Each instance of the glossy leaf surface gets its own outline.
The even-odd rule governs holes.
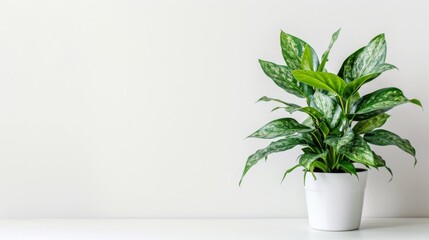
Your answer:
[[[292,73],[296,80],[318,89],[321,89],[329,91],[341,96],[343,91],[346,86],[345,81],[336,75],[331,73],[325,72],[317,72],[305,70],[294,70]]]
[[[389,115],[385,113],[378,115],[368,119],[360,121],[353,127],[353,130],[356,132],[354,133],[360,134],[368,132],[372,130],[380,127],[384,125],[384,124],[390,116],[390,115]]]
[[[371,166],[375,166],[375,161],[372,152],[370,148],[364,139],[358,135],[355,135],[354,139],[340,149],[340,153],[344,154],[347,158],[356,162]]]
[[[291,118],[281,118],[283,119],[278,119],[270,122],[262,127],[258,130],[249,136],[250,137],[269,139],[275,138],[278,137],[286,136],[297,133],[309,132],[313,129],[309,127],[301,124],[296,121],[295,119]]]
[[[337,39],[339,35],[341,29],[339,29],[332,35],[330,43],[327,50],[323,53],[321,62],[317,70],[319,71],[323,71],[325,67],[327,60],[328,62],[328,57],[331,49],[333,45]]]
[[[308,45],[306,42],[294,36],[281,31],[280,40],[281,42],[282,54],[287,66],[292,70],[301,69],[301,62],[303,54],[305,50],[305,46]],[[311,48],[313,63],[313,67],[317,68],[319,64],[318,56],[314,50],[309,46],[310,50]]]
[[[364,136],[364,138],[367,142],[372,144],[381,146],[394,145],[398,147],[404,151],[408,153],[414,157],[416,162],[416,152],[414,148],[411,144],[409,140],[401,138],[401,137],[396,134],[386,130],[382,129],[378,129],[367,133]]]
[[[248,157],[242,176],[240,180],[240,185],[243,179],[243,178],[249,170],[252,167],[258,162],[262,159],[266,158],[268,155],[273,153],[285,151],[294,147],[298,145],[303,145],[309,142],[308,138],[304,135],[298,134],[300,135],[293,135],[286,138],[271,143],[265,148],[261,149],[257,151],[253,154]]]

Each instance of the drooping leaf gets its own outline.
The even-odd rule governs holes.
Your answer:
[[[296,110],[302,112],[309,114],[308,115],[317,121],[323,117],[322,113],[321,113],[316,109],[312,107],[308,107],[310,106],[306,107],[303,107]]]
[[[283,57],[285,61],[287,66],[292,70],[301,69],[301,61],[305,50],[305,46],[308,45],[306,42],[294,36],[281,31],[280,39]],[[313,61],[313,68],[317,69],[319,62],[318,57],[315,51],[309,46],[311,50]]]
[[[338,95],[338,96],[342,96],[342,93],[346,85],[345,81],[336,75],[331,73],[325,72],[318,72],[303,70],[293,70],[292,73],[296,80],[303,83],[316,88],[326,90],[334,93]]]
[[[294,170],[298,167],[302,166],[300,164],[296,164],[296,165],[289,169],[285,172],[281,181],[282,183],[287,175],[288,174]]]
[[[292,135],[283,139],[270,143],[266,148],[260,149],[253,154],[248,157],[242,176],[239,183],[240,185],[243,179],[243,178],[249,170],[252,167],[258,162],[262,159],[266,158],[268,155],[273,153],[285,151],[290,149],[298,145],[305,145],[308,141],[308,139],[302,135]]]
[[[358,176],[357,173],[356,169],[354,165],[348,161],[340,161],[338,164],[342,170],[356,176]]]
[[[356,60],[358,56],[363,50],[366,47],[362,47],[352,54],[344,61],[338,74],[338,76],[342,78],[348,83],[354,80],[353,75],[353,67]]]
[[[362,134],[368,132],[372,130],[380,127],[384,125],[384,124],[390,116],[389,114],[384,113],[379,115],[378,115],[368,119],[360,121],[353,127],[354,132],[358,134]]]
[[[308,127],[297,122],[295,119],[291,118],[281,118],[283,119],[278,119],[270,122],[268,123],[252,134],[248,137],[262,138],[266,139],[270,139],[278,137],[287,136],[292,134],[299,133],[309,132],[313,130],[312,128]]]
[[[318,71],[323,71],[326,63],[328,61],[328,57],[331,49],[333,45],[337,39],[339,35],[341,29],[338,29],[332,36],[327,50],[323,53],[321,62],[317,70]],[[306,70],[305,68],[304,70]]]
[[[341,147],[339,152],[344,155],[351,160],[355,162],[360,163],[371,166],[375,166],[375,161],[372,152],[370,148],[366,142],[361,136],[357,135],[355,135],[353,140],[351,141],[347,144],[342,147]]]
[[[392,88],[383,88],[362,97],[354,104],[351,111],[354,115],[353,120],[364,120],[378,115],[387,111],[396,106],[409,102],[419,105],[415,100],[410,100],[405,97],[400,89],[391,87]]]
[[[385,62],[387,48],[384,34],[380,34],[372,39],[368,44],[357,57],[354,63],[352,73],[353,79],[354,79],[374,73],[374,69],[379,65]]]
[[[299,164],[305,168],[305,169],[310,170],[310,167],[313,162],[320,158],[323,159],[325,159],[327,155],[328,152],[326,150],[325,152],[318,154],[305,153],[300,156],[299,159]]]
[[[257,102],[265,101],[266,102],[271,101],[275,101],[283,104],[289,106],[293,106],[299,108],[300,108],[300,106],[296,104],[285,102],[281,100],[277,99],[264,96],[260,98]]]
[[[301,98],[305,98],[312,94],[312,89],[308,86],[297,81],[296,81],[291,72],[290,68],[286,66],[278,65],[274,63],[262,60],[259,60],[261,67],[266,75],[272,79],[276,84],[287,92]]]
[[[393,173],[391,169],[386,165],[386,161],[380,156],[378,155],[374,152],[373,151],[374,158],[376,162],[376,168],[381,167],[385,167],[388,172],[390,173],[391,177],[389,181],[390,182],[393,178]]]
[[[411,144],[409,140],[401,138],[401,137],[396,134],[386,130],[382,129],[378,129],[369,132],[364,135],[364,138],[367,142],[372,144],[381,146],[394,145],[413,156],[415,160],[415,164],[417,161],[416,156],[416,152],[414,148]]]
[[[310,105],[320,111],[324,117],[331,128],[334,128],[339,122],[341,117],[342,111],[341,106],[339,106],[337,102],[332,98],[318,91],[316,91],[313,96],[311,100]]]
[[[309,70],[313,71],[313,62],[312,53],[310,48],[309,45],[306,45],[305,48],[303,55],[301,64],[301,68],[304,70]]]
[[[347,144],[354,139],[354,135],[355,135],[352,129],[350,128],[349,128],[344,132],[343,136],[337,137],[339,136],[332,136],[327,138],[324,142],[330,146],[335,148],[337,151],[343,146]]]

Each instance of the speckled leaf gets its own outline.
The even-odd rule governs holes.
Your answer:
[[[314,70],[313,68],[313,64],[312,53],[310,47],[307,45],[306,44],[302,59],[301,64],[301,68],[304,70]]]
[[[302,107],[296,104],[285,102],[281,100],[273,98],[268,98],[270,97],[262,96],[257,102],[263,101],[267,102],[270,101],[274,101],[286,105],[286,107],[277,107],[272,110],[273,111],[277,110],[278,109],[284,109],[290,113],[292,113],[296,111],[296,110],[301,108]]]
[[[352,108],[352,112],[354,115],[354,120],[364,120],[378,115],[387,111],[396,106],[409,102],[413,103],[417,105],[422,105],[414,100],[410,100],[405,97],[400,89],[391,87],[392,88],[388,88],[380,89],[372,93],[366,95],[361,98],[354,104]]]
[[[278,119],[270,122],[262,127],[258,130],[249,136],[250,137],[269,139],[275,138],[278,137],[286,136],[297,133],[309,132],[313,130],[312,128],[308,127],[297,122],[295,119],[291,118],[281,118],[283,119]]]
[[[318,92],[315,92],[311,100],[310,105],[320,111],[324,117],[324,118],[329,125],[329,127],[334,128],[339,122],[341,118],[342,110],[335,100],[328,96],[323,94],[323,93],[316,91]]]
[[[352,54],[344,61],[340,70],[338,74],[338,76],[342,78],[348,83],[354,80],[353,75],[353,67],[356,60],[358,56],[363,50],[366,47],[362,47]]]
[[[323,159],[325,159],[327,154],[327,151],[324,152],[320,154],[316,154],[306,153],[302,154],[299,158],[299,164],[305,168],[305,169],[309,170],[313,162],[320,158]]]
[[[384,125],[384,124],[390,116],[389,114],[384,113],[379,115],[378,115],[368,119],[360,121],[353,127],[354,132],[358,134],[362,134],[371,131]]]
[[[368,44],[357,57],[354,63],[352,73],[352,79],[354,79],[374,73],[374,69],[379,65],[385,62],[387,48],[384,34],[380,34],[371,40]]]
[[[394,145],[413,156],[415,160],[415,164],[417,160],[415,154],[416,156],[416,152],[415,150],[407,139],[404,139],[394,133],[391,132],[386,130],[381,129],[377,129],[367,133],[364,136],[364,138],[367,142],[372,144],[381,146]]]
[[[340,148],[340,153],[344,155],[352,161],[360,163],[371,166],[375,166],[375,161],[372,152],[370,148],[366,142],[361,136],[357,135],[355,135],[354,139],[347,144]]]
[[[268,155],[273,153],[285,151],[290,149],[298,145],[304,145],[310,141],[308,136],[304,134],[298,134],[296,135],[291,135],[284,139],[279,140],[271,143],[265,148],[261,149],[257,151],[253,154],[248,157],[242,176],[239,183],[240,185],[243,179],[243,178],[249,170],[252,167],[262,159],[267,158]]]
[[[337,39],[339,35],[341,29],[338,29],[332,36],[327,50],[323,53],[321,62],[317,70],[319,71],[323,71],[325,67],[326,62],[328,61],[328,57],[331,49],[333,45]]]
[[[329,91],[341,96],[343,91],[346,86],[345,81],[336,75],[331,73],[325,72],[318,72],[303,70],[293,70],[292,73],[296,80],[318,89],[321,89]]]
[[[352,129],[350,128],[349,128],[344,132],[343,136],[338,137],[336,136],[332,136],[327,138],[324,142],[325,143],[330,146],[335,148],[337,151],[343,146],[347,144],[354,139],[354,135],[355,135]]]
[[[297,69],[301,69],[301,61],[306,45],[308,45],[306,42],[294,36],[281,31],[280,39],[283,57],[288,67],[293,70]],[[313,68],[317,69],[319,62],[318,57],[315,51],[309,46],[311,50],[312,54],[313,62]]]
[[[272,79],[277,85],[289,93],[299,97],[304,98],[312,94],[312,89],[308,86],[297,81],[296,81],[291,72],[290,68],[272,63],[267,61],[259,60],[261,67],[266,75]]]
[[[389,181],[390,182],[393,178],[393,173],[391,169],[386,165],[386,161],[380,156],[378,155],[374,152],[373,151],[374,160],[375,158],[376,166],[374,167],[378,168],[381,167],[385,167],[389,173],[390,173],[391,177]]]
[[[303,107],[296,110],[302,112],[306,113],[311,117],[316,120],[318,120],[322,118],[323,117],[322,113],[321,113],[316,109],[312,107],[308,107],[310,106],[307,107]]]

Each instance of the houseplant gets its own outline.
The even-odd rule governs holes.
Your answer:
[[[359,49],[346,58],[337,74],[329,73],[325,67],[331,49],[338,37],[340,30],[333,34],[327,50],[323,54],[320,60],[313,48],[304,41],[282,31],[280,36],[282,53],[286,65],[280,65],[259,59],[262,69],[277,85],[287,92],[305,100],[306,106],[290,103],[277,99],[263,96],[259,101],[274,101],[281,105],[273,110],[284,110],[290,114],[297,112],[304,112],[309,117],[300,123],[293,118],[287,117],[271,121],[249,136],[255,138],[276,139],[265,148],[257,151],[248,157],[240,182],[252,166],[273,153],[285,151],[301,145],[303,154],[298,157],[298,163],[284,172],[282,182],[288,173],[298,168],[303,168],[310,227],[322,230],[350,230],[359,228],[368,168],[386,168],[393,175],[385,160],[371,149],[370,144],[383,146],[394,145],[413,156],[416,165],[416,153],[410,142],[389,131],[380,128],[390,118],[386,112],[400,104],[411,103],[421,106],[420,100],[406,98],[400,89],[393,87],[383,88],[363,96],[359,94],[360,88],[388,70],[397,69],[393,65],[385,63],[386,53],[386,43],[384,34],[377,35],[365,46]]]

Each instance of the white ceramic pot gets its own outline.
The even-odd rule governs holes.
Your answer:
[[[311,174],[307,173],[305,186],[309,223],[311,227],[318,230],[331,231],[345,231],[358,229],[360,225],[366,184],[367,180],[367,169],[359,169],[358,173],[359,179],[347,173],[315,173],[316,181]]]

